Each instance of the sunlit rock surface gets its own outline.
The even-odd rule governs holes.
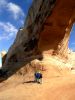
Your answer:
[[[26,64],[33,60],[38,59],[44,60],[43,59],[43,55],[48,54],[49,56],[53,55],[68,58],[68,43],[70,35],[70,32],[73,24],[75,20],[75,1],[73,0],[34,0],[30,8],[25,22],[24,27],[20,28],[18,32],[15,40],[13,44],[10,48],[8,52],[5,60],[4,61],[3,65],[3,69],[7,70],[11,70],[14,71],[14,70],[22,67]]]
[[[25,22],[24,27],[20,28],[18,32],[15,40],[13,44],[10,48],[6,55],[2,58],[3,64],[2,69],[0,69],[0,100],[48,100],[51,96],[51,100],[75,100],[75,53],[68,49],[68,43],[70,35],[70,31],[75,20],[75,0],[33,0],[33,2],[31,8],[30,8]],[[39,84],[35,83],[34,78],[34,73],[36,70],[40,70],[43,76],[42,83],[43,84]]]

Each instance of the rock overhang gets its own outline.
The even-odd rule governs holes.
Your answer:
[[[67,53],[68,46],[68,42],[70,35],[70,31],[73,24],[75,20],[75,1],[73,0],[40,0],[34,0],[30,9],[29,10],[25,23],[23,28],[18,31],[16,38],[13,44],[10,48],[7,54],[5,61],[3,63],[3,68],[6,68],[7,66],[8,70],[10,65],[14,66],[14,68],[13,68],[14,70],[16,65],[22,61],[24,62],[26,60],[25,58],[31,59],[29,58],[32,57],[31,60],[35,59],[37,54],[40,53],[41,56],[44,51],[48,51],[50,55],[58,55],[65,56]],[[36,39],[36,41],[38,42],[34,43]],[[33,47],[32,49],[32,45],[34,45]],[[32,56],[36,55],[35,56],[35,57]],[[16,59],[15,61],[13,60]],[[21,63],[20,65],[22,66]],[[11,67],[10,68],[12,71]],[[15,65],[14,64],[15,62]]]

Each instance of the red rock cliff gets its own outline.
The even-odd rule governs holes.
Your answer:
[[[54,53],[62,55],[66,55],[68,47],[68,43],[70,35],[70,32],[73,24],[75,20],[75,1],[73,0],[65,0],[67,1],[63,0],[57,0],[56,3],[55,7],[54,8],[51,15],[47,18],[43,26],[44,28],[42,32],[40,34],[39,48],[41,51],[45,51],[50,50],[52,54],[53,53]]]
[[[70,31],[73,24],[75,20],[75,0],[34,0],[27,16],[24,27],[18,31],[16,38],[13,44],[10,48],[7,54],[5,61],[3,65],[3,69],[12,69],[12,72],[15,68],[19,68],[21,67],[27,62],[28,62],[33,59],[37,58],[39,56],[35,56],[39,54],[43,56],[42,54],[43,52],[47,52],[52,55],[56,55],[54,54],[64,56],[67,54],[68,44],[68,42],[70,34]],[[19,66],[19,67],[16,66],[20,65]]]

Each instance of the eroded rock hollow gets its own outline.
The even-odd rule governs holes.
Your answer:
[[[75,20],[75,0],[34,0],[29,10],[27,17],[25,21],[24,26],[23,28],[20,28],[18,32],[15,40],[13,44],[10,48],[7,54],[6,59],[4,57],[3,65],[3,69],[8,69],[8,70],[12,69],[12,72],[15,69],[22,67],[25,63],[29,62],[34,59],[43,59],[43,53],[49,53],[49,55],[56,55],[67,56],[68,43],[70,35],[70,31]]]

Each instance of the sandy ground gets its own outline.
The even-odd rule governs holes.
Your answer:
[[[8,82],[3,83],[1,88],[1,83],[0,86],[0,100],[75,100],[75,75],[69,75],[71,76],[67,75],[69,76],[64,77],[66,76],[58,77],[53,77],[49,79],[50,78],[45,78],[44,77],[43,82],[42,84],[34,83],[30,81],[27,81],[27,83],[21,82],[18,81],[16,85],[13,81],[12,83],[12,79],[10,82],[8,86]]]
[[[22,77],[18,76],[15,75],[11,77],[7,80],[1,83],[0,84],[0,100],[75,100],[75,73],[74,69],[73,71],[66,70],[64,69],[63,71],[62,66],[58,68],[55,66],[49,65],[51,64],[52,60],[50,59],[45,59],[45,63],[43,63],[47,65],[46,67],[47,69],[43,76],[43,79],[42,84],[34,83],[33,80],[34,80],[33,75],[29,74],[26,76],[25,77],[21,76]],[[58,61],[58,66],[59,64],[62,65],[60,64],[64,65]],[[54,60],[53,62],[55,62],[54,64],[56,64],[56,63]],[[67,72],[70,72],[67,74],[64,73],[68,73]],[[47,62],[50,61],[51,61],[51,62]]]

